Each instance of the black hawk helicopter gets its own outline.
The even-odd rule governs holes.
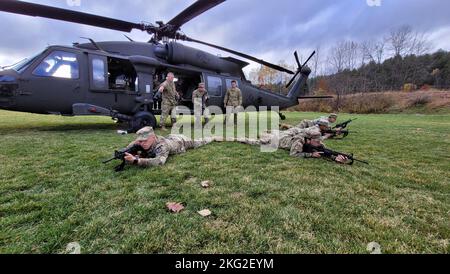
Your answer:
[[[178,91],[183,91],[180,104],[192,108],[192,93],[200,82],[205,82],[209,95],[209,105],[222,106],[226,90],[233,80],[237,81],[244,98],[244,106],[269,107],[277,106],[282,110],[298,104],[298,100],[307,92],[307,80],[311,71],[306,65],[313,56],[314,52],[304,64],[300,64],[297,51],[295,57],[298,67],[296,72],[243,53],[191,38],[180,32],[180,27],[206,11],[224,2],[226,0],[198,0],[167,23],[159,21],[155,24],[143,23],[135,23],[69,10],[15,0],[0,0],[0,11],[59,20],[126,32],[136,29],[148,32],[152,37],[148,43],[136,42],[127,37],[129,41],[107,42],[99,42],[89,39],[89,43],[80,44],[76,43],[72,46],[51,46],[36,56],[25,60],[0,72],[0,109],[41,114],[76,115],[99,115],[110,116],[117,121],[129,123],[131,132],[148,125],[156,127],[156,116],[161,113],[160,106],[154,98],[155,91],[168,72],[174,72],[178,80]],[[288,88],[295,82],[286,96],[257,88],[247,81],[242,69],[250,64],[232,57],[221,57],[175,42],[187,41],[206,45],[258,63],[279,71],[295,75],[287,86]]]

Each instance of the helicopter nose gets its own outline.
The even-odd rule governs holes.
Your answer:
[[[0,73],[0,108],[3,109],[10,109],[14,106],[15,102],[16,89],[17,90],[18,89],[18,85],[17,80],[14,76],[8,75],[1,75]]]

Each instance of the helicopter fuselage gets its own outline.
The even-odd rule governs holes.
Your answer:
[[[231,81],[235,80],[242,91],[244,107],[250,106],[270,108],[276,106],[281,110],[298,104],[298,97],[303,93],[310,70],[306,66],[302,71],[301,75],[287,96],[257,88],[247,81],[242,70],[248,63],[229,57],[224,58],[174,42],[159,44],[132,42],[101,42],[97,43],[93,42],[85,44],[76,44],[72,47],[60,46],[51,46],[39,55],[12,69],[0,71],[0,109],[43,114],[80,115],[108,115],[105,109],[130,116],[143,111],[156,115],[161,112],[153,94],[169,71],[174,72],[177,78],[177,89],[182,95],[180,104],[192,108],[192,93],[200,82],[205,82],[209,95],[208,105],[223,107],[223,102],[227,89],[231,87]]]

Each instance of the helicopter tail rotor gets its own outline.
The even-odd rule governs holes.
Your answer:
[[[316,53],[316,51],[313,52],[305,62],[303,65],[300,63],[297,51],[295,51],[294,54],[295,59],[298,66],[297,72],[295,74],[286,86],[286,88],[289,88],[297,77],[307,65],[308,63]]]

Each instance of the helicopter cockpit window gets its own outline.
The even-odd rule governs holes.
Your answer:
[[[75,54],[67,52],[61,51],[54,51],[41,62],[38,67],[34,70],[33,75],[45,77],[52,77],[70,79],[79,79],[79,67],[77,58]]]
[[[208,89],[208,93],[210,96],[214,96],[218,97],[222,96],[222,79],[218,77],[208,76],[207,78],[208,86],[207,91]]]
[[[41,51],[40,53],[30,58],[26,58],[19,62],[14,65],[13,64],[10,68],[20,73],[24,72],[42,53]]]

